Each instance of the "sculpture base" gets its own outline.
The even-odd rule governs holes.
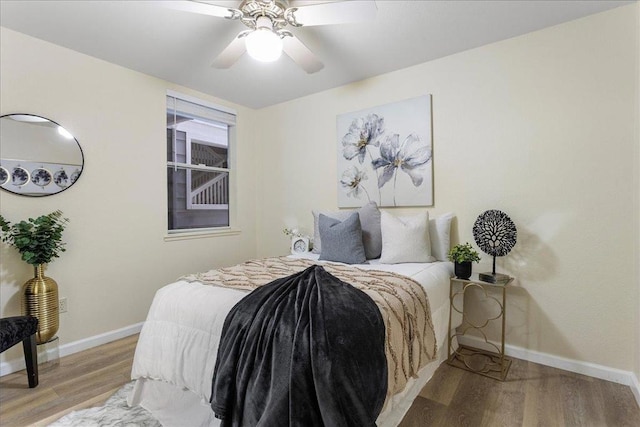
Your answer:
[[[511,277],[505,274],[497,273],[479,273],[479,280],[490,283],[497,284],[503,284],[508,282],[511,278]]]

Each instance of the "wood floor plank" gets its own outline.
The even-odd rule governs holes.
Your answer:
[[[39,411],[42,408],[49,408],[60,400],[60,396],[56,394],[52,389],[46,388],[37,392],[29,393],[4,403],[0,407],[0,422],[3,425],[22,425],[29,422],[30,418],[35,411]],[[24,410],[27,408],[32,408],[28,411]]]
[[[475,374],[464,375],[460,382],[456,394],[452,400],[447,413],[447,425],[472,426],[481,426],[485,407],[495,399],[495,395],[493,387],[494,379]],[[457,369],[454,366],[450,369]]]
[[[595,425],[606,425],[603,412],[604,410],[601,394],[597,399],[597,387],[592,380],[582,376],[562,375],[562,389],[564,402],[563,409],[565,422],[569,425],[580,425],[581,420],[587,419]]]
[[[529,379],[524,383],[525,391],[525,400],[523,418],[523,426],[561,426],[565,425],[562,409],[563,402],[557,393],[559,386],[558,374],[546,367],[534,363],[528,362]]]
[[[633,393],[630,388],[621,386],[612,382],[604,381],[597,383],[601,390],[601,395],[608,404],[604,405],[603,412],[606,425],[612,426],[629,427],[636,427],[640,425],[638,421],[638,409]]]
[[[522,387],[522,381],[527,379],[528,373],[526,366],[526,362],[513,359],[509,373],[509,380],[502,382],[494,382],[491,387],[495,389],[496,395],[494,400],[485,408],[482,425],[489,426],[516,425],[521,425],[523,416],[525,400],[525,392]]]
[[[88,393],[96,394],[100,394],[118,385],[130,381],[130,375],[124,376],[122,372],[124,368],[130,374],[131,363],[128,361],[119,361],[108,366],[85,374],[79,377],[72,377],[59,383],[52,387],[55,392],[60,395],[69,397],[76,396],[80,398]]]
[[[446,413],[448,409],[447,405],[442,404],[435,401],[418,396],[411,407],[399,426],[400,427],[422,427],[426,426],[435,427],[447,427],[444,423]]]
[[[460,381],[465,374],[465,371],[451,367],[444,362],[438,369],[433,377],[420,393],[419,396],[445,405],[449,405],[454,397]]]

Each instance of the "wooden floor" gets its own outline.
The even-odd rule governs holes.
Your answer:
[[[28,388],[26,372],[22,371],[0,377],[0,426],[7,427],[29,426],[33,425],[44,426],[73,410],[100,405],[111,395],[130,380],[132,362],[138,335],[134,335],[111,343],[61,358],[60,357],[58,366],[40,366],[39,385],[33,389]]]
[[[405,417],[400,427],[444,426],[550,426],[611,427],[640,426],[640,409],[629,387],[517,359],[513,359],[506,381],[502,382],[450,366],[445,363],[440,366],[432,379],[424,388]]]
[[[629,387],[515,359],[506,382],[501,382],[443,364],[413,404],[400,427],[450,426],[571,426],[601,427],[640,426],[640,410]],[[136,335],[60,359],[59,366],[41,368],[39,387],[29,390],[24,370],[0,378],[0,426],[15,427],[30,425],[46,425],[72,410],[100,405],[115,391],[129,381],[132,360],[137,339]]]

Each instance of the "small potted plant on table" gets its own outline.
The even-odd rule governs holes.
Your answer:
[[[478,252],[474,250],[472,246],[468,243],[455,245],[448,253],[448,259],[454,263],[454,271],[457,278],[464,279],[469,279],[472,272],[472,262],[479,262],[480,258]]]

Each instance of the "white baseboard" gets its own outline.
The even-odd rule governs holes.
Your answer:
[[[46,343],[39,347],[46,348],[44,357],[41,356],[42,348],[38,352],[39,362],[52,360],[57,357],[63,357],[69,355],[133,335],[140,332],[144,321],[133,325],[69,343],[53,348],[47,348]],[[25,365],[24,356],[20,358],[0,363],[0,376],[2,376],[25,369]]]
[[[637,376],[633,374],[632,383],[630,386],[632,391],[639,406],[640,406],[640,383]]]
[[[572,372],[610,381],[631,387],[640,405],[640,390],[638,380],[633,372],[618,369],[583,361],[579,361],[506,344],[505,345],[505,355],[524,360]],[[470,336],[458,337],[460,344],[467,345],[478,348],[485,348],[491,351],[495,351],[495,349],[487,346],[482,338]]]

